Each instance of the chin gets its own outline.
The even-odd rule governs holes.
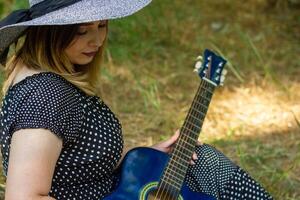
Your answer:
[[[80,61],[73,62],[73,64],[80,65],[86,65],[92,62],[93,59],[90,60]]]

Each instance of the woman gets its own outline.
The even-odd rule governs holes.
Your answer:
[[[7,178],[5,199],[50,199],[100,199],[114,190],[117,183],[117,177],[113,174],[122,157],[123,147],[123,140],[121,132],[121,125],[115,115],[99,97],[98,84],[99,65],[107,36],[108,24],[109,19],[124,17],[133,14],[148,4],[152,0],[139,0],[133,1],[119,0],[85,1],[73,0],[58,1],[44,0],[30,0],[30,10],[20,10],[13,13],[0,22],[0,49],[1,63],[5,64],[5,79],[2,90],[3,94],[1,113],[1,148],[3,159],[3,171]],[[211,195],[218,199],[271,199],[268,193],[245,172],[214,148],[207,145],[198,145],[191,161],[186,180],[191,189]],[[171,138],[151,147],[161,151],[169,153],[179,134],[178,130]],[[17,43],[17,52],[6,62],[8,48],[13,42]],[[22,35],[25,39],[19,48],[17,41]]]

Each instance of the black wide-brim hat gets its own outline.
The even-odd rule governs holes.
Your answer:
[[[125,17],[133,14],[149,4],[152,0],[29,0],[30,9],[25,9],[17,10],[8,15],[7,17],[0,21],[0,60],[1,64],[5,64],[10,45],[17,40],[20,36],[29,26],[52,25],[60,25],[84,23],[101,20],[113,19]]]

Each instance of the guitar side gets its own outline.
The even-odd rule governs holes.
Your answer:
[[[119,175],[120,181],[115,191],[114,191],[103,199],[106,200],[148,200],[148,195],[152,190],[156,189],[157,184],[159,181],[166,165],[169,160],[169,155],[160,151],[156,150],[152,148],[142,147],[138,147],[129,151],[126,155],[120,167],[121,167]],[[215,200],[215,198],[211,196],[202,193],[196,192],[191,191],[187,185],[183,184],[180,195],[179,199],[186,200]]]

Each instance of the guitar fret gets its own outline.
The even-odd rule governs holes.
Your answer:
[[[192,107],[191,108],[192,111],[196,111],[197,115],[198,114],[200,113],[204,118],[206,114],[208,108],[207,107],[202,105],[201,103],[195,102],[194,104],[196,105]]]
[[[190,124],[190,125],[195,127],[199,129],[200,130],[202,128],[200,127],[195,124],[190,123],[192,122],[186,121],[186,123]]]
[[[205,113],[206,115],[207,110],[204,110],[204,108],[199,107],[201,108],[195,107],[193,108],[191,108],[191,113],[188,115],[195,115],[196,117],[200,115],[204,120],[205,117]]]
[[[208,89],[209,88],[201,87],[201,89],[205,90],[207,92],[212,95],[213,95],[213,92]]]
[[[170,161],[170,163],[173,162],[175,162],[175,164],[180,165],[180,166],[185,168],[187,166],[185,165],[184,165],[176,160],[174,159]]]
[[[195,135],[197,135],[199,134],[190,129],[184,126],[182,128],[189,131]]]
[[[208,102],[212,99],[206,98],[208,97],[202,96],[200,93],[198,97],[200,96],[202,98],[208,101]]]
[[[204,107],[206,110],[205,111],[207,111],[208,108],[207,105],[202,104],[201,103],[196,101],[194,103],[200,106],[200,108],[203,108]],[[201,112],[197,110],[196,111]],[[198,107],[197,107],[198,108]],[[195,109],[194,110],[195,110]]]
[[[183,145],[188,145],[190,147],[195,148],[195,146],[182,139],[181,138],[178,142],[178,146],[179,144],[179,143],[183,142],[185,144]]]
[[[177,157],[174,159],[184,161],[184,164],[188,164],[190,159],[192,159],[190,157],[186,157],[186,159],[181,157]]]
[[[186,153],[185,153],[178,150],[180,149],[172,151],[174,152],[174,156],[176,156],[176,160],[178,158],[185,158],[189,160],[190,158],[191,160],[191,156],[187,155],[187,154],[191,154],[192,155],[194,151],[187,149],[183,149],[186,151],[188,151],[186,155]]]
[[[169,165],[166,169],[166,171],[171,170],[174,168],[177,170],[178,168],[180,173],[181,172],[185,173],[186,172],[181,170],[185,170],[185,168],[184,166],[186,165],[180,165],[184,167],[184,168],[184,169],[176,167],[176,166]],[[172,161],[176,163],[178,160],[179,159],[173,159]]]
[[[212,93],[208,93],[207,91],[203,90],[202,91],[200,90],[198,94],[197,92],[197,97],[199,93],[200,94],[200,96],[205,98],[209,101],[210,101],[212,97]],[[204,96],[201,95],[202,93]]]
[[[188,144],[189,144],[190,147],[195,148],[195,146],[193,146],[193,142],[195,145],[196,143],[198,139],[197,139],[193,137],[188,136],[187,134],[182,134],[184,135],[181,135],[178,141],[178,144],[182,141],[186,143],[181,145],[181,146],[179,146],[178,147],[178,148],[183,146],[184,145],[187,147],[185,144]],[[176,145],[175,147],[177,148],[177,146]]]
[[[177,150],[178,153],[176,155],[176,152],[174,152],[174,157],[171,158],[174,160],[184,160],[188,162],[192,159],[192,154],[193,156],[194,151],[190,151],[188,150],[189,152],[186,154],[183,153]],[[188,149],[184,149],[186,150]],[[188,154],[190,155],[187,155]]]
[[[166,178],[168,175],[169,179],[171,177],[176,179],[180,181],[181,180],[185,178],[186,170],[185,168],[185,171],[181,171],[184,173],[181,174],[176,171],[172,169],[169,169],[165,171]],[[175,175],[176,173],[176,177]]]
[[[198,107],[197,109],[193,108],[191,108],[192,112],[190,113],[196,117],[200,116],[198,115],[202,116],[202,113],[206,113],[207,110],[203,110],[202,108],[202,110],[198,110]],[[206,116],[201,117],[203,118],[204,121],[204,117]]]
[[[177,188],[179,189],[181,185],[181,180],[180,180],[174,176],[170,178],[171,177],[164,176],[161,180],[167,183],[171,186],[175,187],[177,190]],[[179,180],[174,180],[177,179]]]
[[[197,117],[192,115],[188,115],[188,117],[191,117],[197,121],[203,122],[204,118],[203,119],[199,117],[198,119]],[[205,116],[202,112],[198,112],[201,114],[201,117],[205,117]]]
[[[177,153],[176,155],[184,153],[188,154],[191,152],[187,152],[187,150],[194,151],[196,143],[197,143],[198,139],[194,138],[193,138],[186,136],[186,138],[180,138],[176,144],[174,149],[173,151],[175,156],[175,153]],[[181,137],[183,137],[182,135]]]

